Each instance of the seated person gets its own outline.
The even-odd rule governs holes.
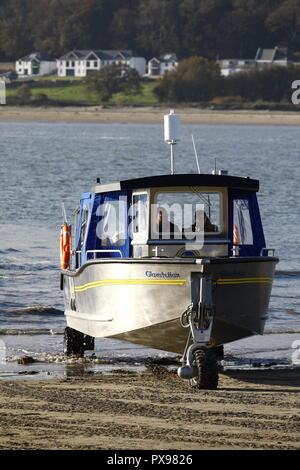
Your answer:
[[[177,233],[177,234],[181,233],[181,230],[179,230],[178,226],[173,223],[174,222],[169,221],[166,209],[160,207],[157,212],[156,223],[156,230],[159,235],[159,238],[163,238],[168,239],[167,235],[169,232],[170,236],[169,239],[175,239],[174,234]]]
[[[197,231],[203,231],[203,227],[204,228],[204,232],[216,232],[218,231],[218,227],[216,225],[212,224],[209,218],[206,213],[202,210],[198,210],[195,214],[195,221],[193,225],[192,226],[192,231],[196,232]]]

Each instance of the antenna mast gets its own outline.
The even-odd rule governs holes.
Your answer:
[[[174,168],[174,151],[173,146],[176,145],[179,140],[179,133],[180,119],[179,115],[175,114],[174,110],[170,110],[169,114],[164,116],[164,141],[170,145],[171,155],[170,154],[171,160],[171,174],[173,175],[175,171]]]
[[[194,150],[195,157],[197,165],[198,172],[199,174],[201,173],[200,169],[198,156],[195,144],[194,137],[195,136],[191,135],[192,139],[193,146]]]

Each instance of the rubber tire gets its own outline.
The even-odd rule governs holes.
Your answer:
[[[93,351],[95,348],[95,338],[88,335],[84,335],[84,351],[89,350]]]
[[[67,356],[75,355],[78,356],[83,357],[85,348],[84,341],[84,337],[86,336],[82,333],[72,328],[68,327],[66,327],[64,331],[64,354]]]
[[[218,362],[216,354],[214,349],[204,348],[198,348],[194,353],[194,362],[197,367],[198,371],[198,375],[194,378],[190,380],[190,384],[194,387],[199,389],[212,390],[217,389],[218,385]]]

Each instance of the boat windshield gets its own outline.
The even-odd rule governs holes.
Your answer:
[[[221,229],[221,192],[200,191],[196,188],[186,192],[174,191],[162,191],[157,193],[155,199],[155,204],[153,204],[151,218],[152,222],[151,227],[151,238],[175,239],[185,238],[194,239],[196,232],[209,235],[220,233]]]

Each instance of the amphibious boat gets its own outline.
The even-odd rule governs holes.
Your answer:
[[[277,258],[266,246],[257,198],[260,181],[245,177],[233,176],[215,169],[212,174],[174,174],[173,146],[178,140],[178,116],[172,112],[165,119],[165,139],[171,146],[171,174],[138,178],[107,184],[96,183],[89,192],[82,194],[76,213],[74,241],[71,248],[71,226],[65,221],[61,233],[61,288],[64,294],[66,322],[64,345],[65,354],[83,354],[84,350],[92,349],[94,338],[115,338],[167,351],[183,354],[181,366],[177,374],[196,388],[215,389],[218,383],[218,360],[223,344],[258,334],[263,334]]]

